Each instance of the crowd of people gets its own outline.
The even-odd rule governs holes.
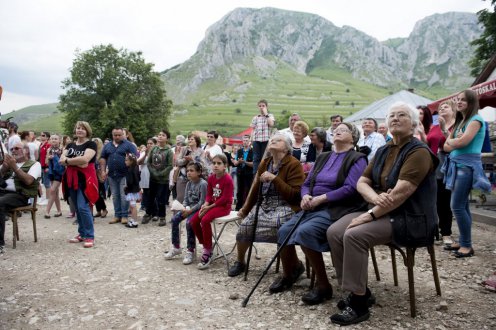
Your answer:
[[[349,295],[338,302],[339,311],[331,316],[332,323],[347,325],[369,319],[369,307],[376,301],[367,284],[368,252],[372,246],[393,242],[401,246],[429,246],[439,234],[446,250],[452,251],[455,258],[466,258],[475,255],[471,237],[471,216],[468,199],[471,188],[490,190],[491,186],[482,169],[481,151],[487,125],[478,114],[478,101],[474,91],[467,90],[459,94],[457,103],[444,101],[434,115],[425,107],[416,108],[401,101],[391,106],[383,124],[372,118],[364,118],[361,128],[343,121],[342,115],[332,115],[330,128],[311,127],[296,113],[290,115],[287,129],[277,131],[267,100],[258,101],[258,114],[251,120],[252,134],[243,136],[242,145],[234,145],[231,151],[217,144],[218,133],[212,130],[207,133],[206,144],[197,134],[177,135],[173,144],[169,130],[152,131],[145,145],[137,146],[130,131],[119,127],[113,128],[111,139],[93,138],[90,124],[81,120],[75,124],[73,137],[42,132],[37,140],[33,132],[17,133],[17,125],[11,123],[1,173],[6,185],[0,191],[0,248],[4,251],[5,216],[10,209],[27,204],[29,199],[39,194],[48,196],[44,217],[48,219],[55,204],[54,218],[62,216],[61,196],[70,204],[70,215],[78,225],[78,234],[68,241],[91,249],[95,243],[94,217],[107,217],[106,198],[111,194],[114,211],[109,224],[121,223],[131,228],[156,222],[166,227],[166,211],[170,209],[171,245],[164,258],[171,261],[182,255],[179,224],[186,222],[187,244],[182,264],[193,264],[197,251],[197,241],[203,246],[197,268],[208,269],[213,255],[211,222],[235,209],[242,220],[236,235],[237,257],[227,274],[232,277],[240,275],[246,268],[246,253],[253,242],[276,243],[283,246],[280,254],[284,273],[271,284],[269,291],[275,293],[289,290],[306,268],[296,254],[296,245],[300,246],[316,275],[316,285],[300,299],[306,304],[315,305],[333,297],[333,287],[327,275],[322,253],[330,251],[338,282]],[[460,233],[458,243],[454,240],[451,229],[454,216]],[[167,207],[172,199],[179,207]],[[138,211],[145,212],[139,220]]]

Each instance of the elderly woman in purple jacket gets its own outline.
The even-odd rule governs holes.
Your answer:
[[[348,123],[343,123],[334,130],[334,151],[320,153],[301,190],[302,199],[301,204],[302,211],[281,226],[278,232],[278,243],[282,244],[300,217],[304,217],[281,252],[281,258],[284,272],[283,276],[279,278],[270,286],[269,291],[273,293],[281,292],[290,288],[304,271],[304,267],[296,254],[295,245],[300,245],[316,274],[316,283],[314,288],[302,297],[303,302],[310,305],[318,304],[332,297],[333,291],[327,276],[323,259],[322,252],[331,251],[326,237],[326,231],[333,222],[348,213],[367,208],[365,203],[356,190],[356,185],[367,164],[366,156],[354,150],[359,138],[359,132],[356,127]]]

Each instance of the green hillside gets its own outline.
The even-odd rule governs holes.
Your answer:
[[[61,124],[62,114],[57,109],[57,103],[52,103],[50,104],[36,105],[27,107],[4,115],[3,118],[14,117],[10,120],[16,122],[19,126],[19,131],[28,130],[33,130],[37,132],[43,131],[54,132],[61,132],[62,129]]]
[[[218,79],[206,82],[185,104],[175,104],[173,113],[169,119],[169,128],[173,136],[180,134],[186,134],[194,130],[204,130],[215,129],[225,136],[232,135],[245,129],[249,126],[251,119],[258,111],[256,104],[262,97],[269,101],[269,110],[275,115],[276,119],[285,123],[289,114],[297,111],[310,126],[329,126],[329,116],[335,114],[340,114],[346,117],[397,90],[387,90],[352,78],[350,73],[337,68],[327,67],[318,67],[306,75],[297,73],[285,64],[279,61],[279,66],[271,75],[262,76],[247,74],[241,76],[242,83],[236,87],[225,89]],[[20,126],[20,130],[28,130],[56,132],[62,132],[62,114],[57,111],[55,103],[24,108],[10,114]],[[420,92],[424,96],[435,99],[436,95],[430,93]],[[436,90],[436,94],[445,95],[449,92]]]
[[[175,105],[173,114],[170,119],[171,134],[175,134],[198,130],[216,129],[223,135],[229,135],[244,130],[249,126],[251,119],[258,111],[256,104],[262,98],[267,99],[269,103],[269,111],[273,113],[277,120],[287,120],[287,115],[297,111],[311,127],[318,126],[330,126],[329,117],[334,114],[340,114],[346,117],[397,90],[387,90],[352,78],[350,73],[340,69],[319,67],[306,75],[297,73],[283,62],[278,61],[278,67],[271,75],[259,76],[252,74],[240,75],[242,83],[232,88],[225,89],[217,83],[220,79],[204,82],[196,94],[184,104]],[[431,94],[421,93],[427,97],[433,97]]]

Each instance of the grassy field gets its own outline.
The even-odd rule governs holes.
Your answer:
[[[230,136],[247,128],[253,116],[258,113],[257,102],[263,98],[269,101],[269,111],[275,115],[276,120],[286,126],[288,115],[297,111],[311,127],[320,126],[328,127],[330,115],[340,114],[346,117],[374,102],[392,93],[399,91],[401,87],[385,89],[352,78],[350,73],[340,69],[332,67],[315,69],[306,75],[297,73],[283,63],[279,62],[279,67],[268,75],[240,74],[241,84],[226,88],[221,79],[213,79],[202,84],[201,88],[184,104],[175,104],[169,122],[169,128],[173,136],[188,133],[195,130],[218,130],[222,136]],[[61,132],[62,114],[57,111],[55,103],[25,108],[12,113],[21,130],[31,129],[37,131]],[[420,91],[415,92],[435,100],[436,95]],[[435,94],[448,95],[449,93],[435,89]]]
[[[298,74],[289,69],[279,69],[273,76],[265,77],[246,75],[241,77],[246,86],[224,90],[213,84],[204,84],[189,105],[178,105],[173,115],[170,119],[172,134],[197,130],[217,129],[222,135],[229,135],[243,130],[249,126],[251,119],[258,111],[256,104],[262,98],[267,99],[269,103],[269,111],[275,115],[276,120],[284,120],[291,113],[296,112],[300,113],[310,126],[329,126],[329,115],[340,114],[345,117],[363,108],[373,102],[389,94],[388,90],[384,89],[350,78],[350,74],[333,70],[317,72],[312,72],[308,75]],[[211,90],[223,91],[212,96]],[[239,88],[244,91],[238,93]]]

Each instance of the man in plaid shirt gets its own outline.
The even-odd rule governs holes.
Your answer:
[[[253,148],[253,173],[256,174],[259,165],[266,148],[268,141],[270,137],[270,132],[275,123],[275,119],[273,115],[268,113],[268,102],[263,99],[257,103],[260,113],[256,116],[253,117],[250,127],[254,128],[252,134]]]

